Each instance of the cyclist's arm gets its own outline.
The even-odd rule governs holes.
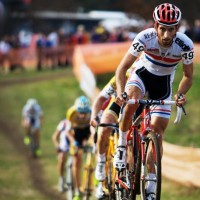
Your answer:
[[[127,52],[122,60],[118,66],[116,72],[116,76],[117,92],[117,96],[120,97],[120,96],[124,91],[124,89],[126,81],[126,72],[128,69],[133,63],[137,58],[138,57],[134,56],[128,52]]]
[[[22,111],[21,124],[22,127],[25,128],[29,125],[29,124],[27,120],[28,114],[27,113],[27,109],[24,107]]]
[[[106,97],[99,95],[98,96],[95,100],[93,104],[92,109],[90,124],[91,125],[95,127],[97,125],[96,122],[96,118],[101,109],[103,104],[107,99]]]
[[[97,98],[95,98],[92,108],[92,110],[90,124],[91,125],[95,127],[96,127],[97,123],[96,117],[99,116],[101,110],[102,112],[107,106],[112,95],[114,95],[116,92],[116,81],[115,76],[110,79],[110,80],[103,89],[98,95]]]
[[[52,136],[52,140],[55,148],[58,149],[59,147],[59,141],[60,133],[61,133],[57,128]]]
[[[73,129],[69,129],[71,130],[66,130],[65,132],[68,139],[69,139],[71,145],[72,143],[72,146],[75,142],[74,133]]]
[[[191,87],[192,86],[193,76],[193,63],[192,63],[188,65],[183,64],[183,76],[179,84],[179,85],[178,89],[177,94],[183,94],[183,99],[182,97],[179,101],[178,98],[178,97],[176,94],[175,97],[176,101],[178,101],[178,105],[181,104],[179,105],[186,103],[185,95]]]

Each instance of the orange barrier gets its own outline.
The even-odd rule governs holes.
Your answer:
[[[94,44],[80,45],[75,47],[75,49],[73,57],[73,67],[81,67],[79,66],[81,65],[77,66],[78,63],[77,59],[80,59],[81,56],[83,60],[84,59],[85,64],[90,67],[90,68],[94,74],[98,74],[110,72],[116,71],[115,70],[124,55],[130,44],[130,42],[124,42],[122,43],[112,43]]]
[[[86,64],[91,70],[94,74],[100,74],[110,72],[114,72],[116,69],[122,58],[128,49],[131,43],[132,42],[123,42],[121,43],[113,43],[93,44],[81,45],[75,46],[75,48],[72,61],[73,65],[75,71],[79,70],[80,66],[80,62]],[[194,48],[195,52],[194,63],[196,63],[200,64],[200,44],[195,44]]]

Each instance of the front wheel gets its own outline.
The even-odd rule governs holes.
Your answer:
[[[154,199],[159,200],[160,200],[161,190],[161,157],[158,139],[159,135],[154,133],[150,132],[147,136],[143,141],[141,149],[144,151],[144,159],[142,160],[141,167],[141,177],[140,181],[141,197],[142,200],[146,200],[149,194],[150,195],[154,196]],[[155,178],[148,174],[153,174],[151,173],[155,174]],[[149,190],[149,184],[151,185],[151,189],[153,187],[154,189]]]
[[[127,169],[123,170],[125,171],[121,171],[119,172],[118,170],[118,176],[115,182],[114,195],[113,199],[118,200],[129,200],[129,187],[128,189],[126,185],[127,181],[127,176],[126,178],[127,173]]]
[[[66,196],[67,200],[72,199],[73,197],[73,184],[72,169],[72,162],[73,158],[70,156],[68,159],[66,166],[66,181],[67,187]]]

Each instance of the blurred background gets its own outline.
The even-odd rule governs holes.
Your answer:
[[[72,105],[77,96],[82,95],[84,89],[102,88],[112,76],[119,62],[137,33],[146,28],[153,26],[152,15],[155,6],[166,1],[158,0],[104,0],[100,1],[88,0],[0,0],[0,111],[0,199],[13,200],[46,200],[65,199],[63,195],[57,194],[57,187],[56,154],[51,139],[52,134],[59,120],[65,117],[66,109]],[[199,103],[200,65],[200,0],[187,1],[189,0],[173,1],[168,0],[169,3],[173,3],[181,9],[183,17],[180,26],[179,31],[188,35],[195,42],[195,73],[193,86],[189,93],[187,108],[188,114],[178,126],[169,126],[165,138],[170,151],[165,153],[163,169],[164,177],[162,195],[162,200],[199,200],[200,192],[199,170],[200,166],[200,136],[199,132],[200,128],[199,117],[200,108]],[[27,150],[23,142],[23,131],[20,125],[21,110],[26,100],[31,97],[35,97],[40,102],[45,114],[42,130],[42,145],[43,155],[41,160],[31,160],[27,155]],[[175,82],[175,88],[177,88],[182,75],[181,67],[178,67]],[[91,96],[97,94],[90,89]],[[95,82],[92,76],[95,75]]]
[[[97,24],[97,22],[105,18],[111,18],[115,16],[94,15],[90,12],[96,10],[100,11],[104,10],[109,11],[117,11],[124,12],[129,19],[135,19],[135,14],[142,18],[146,21],[152,20],[152,11],[155,6],[166,1],[154,0],[128,0],[124,1],[116,0],[106,0],[102,1],[84,0],[58,0],[54,1],[42,0],[0,0],[1,36],[5,34],[9,34],[18,33],[21,31],[27,31],[33,33],[40,31],[47,32],[63,28],[67,30],[65,31],[71,32],[75,31],[75,28],[78,23],[83,23],[88,31],[92,31],[92,27]],[[189,26],[193,27],[195,20],[200,18],[199,5],[200,7],[200,0],[190,1],[185,0],[179,1],[172,1],[168,0],[169,3],[175,3],[181,10],[183,15],[183,19],[187,20]]]
[[[68,64],[72,64],[73,45],[79,44],[132,41],[137,33],[146,28],[153,26],[152,13],[155,6],[166,1],[150,0],[125,0],[127,1],[113,0],[96,1],[90,0],[41,0],[0,0],[0,66],[8,71],[13,71],[18,68],[23,69],[27,66],[37,68],[38,70],[42,69],[42,65],[47,65],[52,68]],[[198,9],[200,5],[200,0],[192,1],[183,0],[178,2],[168,1],[170,3],[174,3],[181,9],[183,18],[179,30],[187,35],[196,43],[200,43],[200,13]]]

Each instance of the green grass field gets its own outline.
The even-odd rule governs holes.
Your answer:
[[[48,70],[40,72],[31,71],[27,71],[23,73],[5,74],[0,74],[0,123],[0,184],[0,199],[5,200],[45,200],[50,199],[55,200],[55,198],[45,191],[46,187],[56,193],[57,180],[58,176],[56,155],[54,149],[51,137],[59,121],[65,117],[66,109],[73,104],[75,98],[84,93],[80,90],[79,85],[70,68],[55,71]],[[40,173],[43,177],[41,184],[36,186],[34,177],[30,178],[32,170],[28,160],[22,154],[23,149],[16,149],[15,142],[22,142],[23,131],[20,126],[21,114],[21,110],[26,101],[30,97],[37,98],[44,112],[44,119],[42,129],[42,134],[41,143],[43,154],[41,159],[37,160],[37,165],[32,166],[42,166]],[[198,100],[200,76],[199,66],[196,66],[193,87],[188,94],[188,104],[185,106],[189,116],[183,116],[183,120],[178,126],[170,125],[167,130],[165,137],[166,141],[180,145],[200,147],[200,141],[198,117],[200,108],[200,104]],[[199,199],[200,193],[200,189],[194,188],[187,188],[165,179],[163,181],[162,200],[194,200]],[[6,130],[10,130],[17,134],[21,140],[10,140],[9,132],[5,133],[5,129],[1,128],[6,124],[8,126]],[[97,77],[99,87],[102,88],[111,75],[109,75]],[[177,88],[177,84],[180,79],[182,72],[178,69],[175,84],[175,89]],[[19,81],[23,81],[31,80],[31,82],[19,83]],[[11,81],[15,81],[15,84],[10,84]],[[39,188],[45,187],[43,191]],[[175,113],[173,112],[172,120]]]

